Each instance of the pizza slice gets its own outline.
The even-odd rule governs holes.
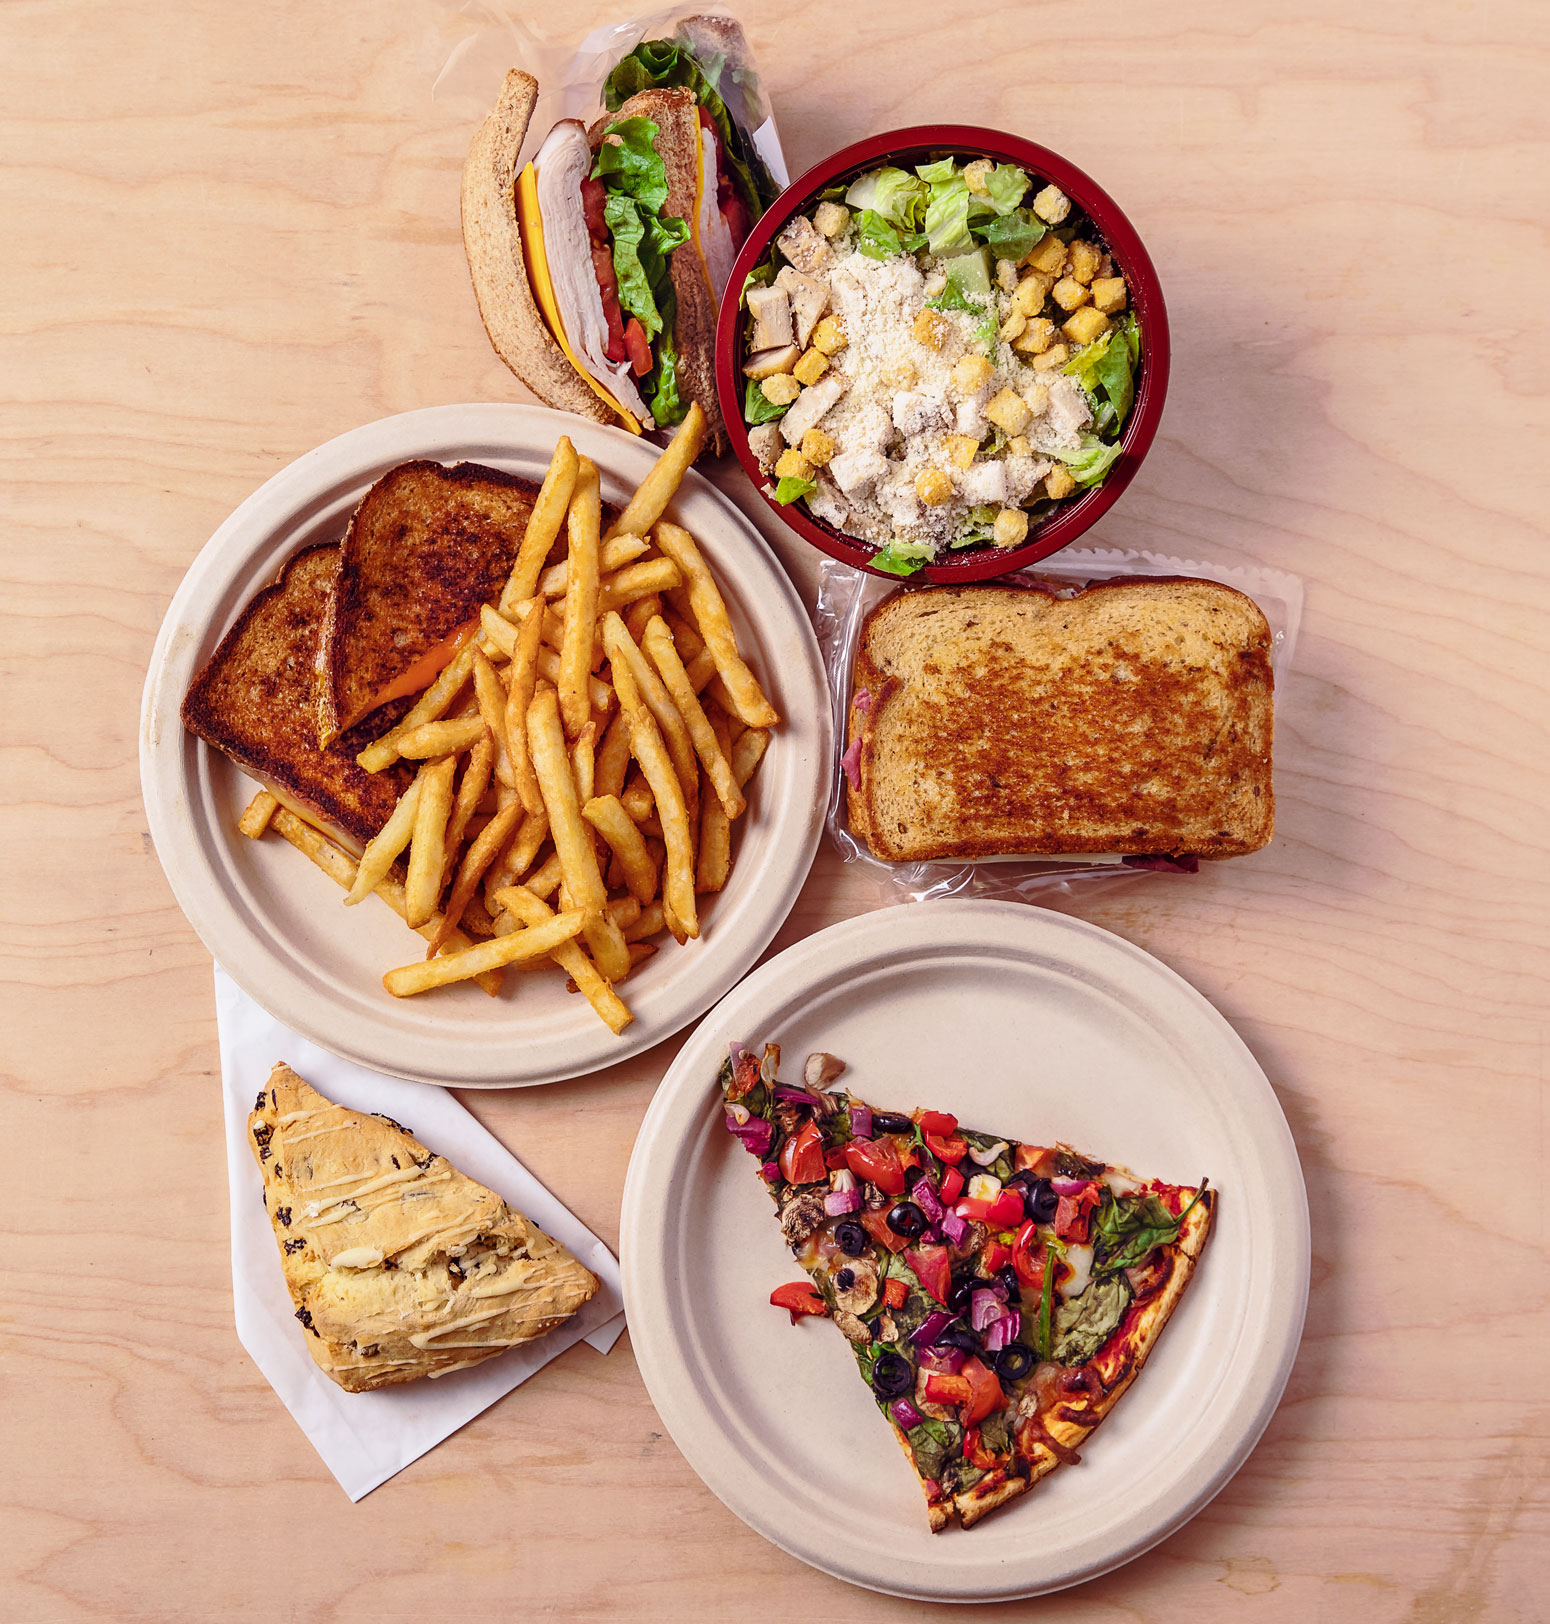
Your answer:
[[[1142,1179],[1061,1146],[1034,1145],[963,1129],[949,1113],[883,1111],[832,1085],[846,1068],[831,1055],[810,1055],[801,1087],[778,1080],[779,1046],[770,1044],[761,1058],[736,1044],[720,1073],[726,1125],[752,1155],[777,1208],[782,1234],[811,1279],[778,1287],[770,1301],[793,1315],[829,1317],[849,1340],[862,1374],[921,1480],[934,1533],[958,1514],[965,1529],[1060,1465],[1079,1462],[1078,1450],[1136,1377],[1187,1285],[1210,1231],[1215,1192]]]

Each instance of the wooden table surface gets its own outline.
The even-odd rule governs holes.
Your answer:
[[[1282,1406],[1247,1466],[1206,1511],[1149,1555],[1072,1593],[989,1612],[1045,1620],[1524,1620],[1547,1617],[1546,994],[1544,438],[1547,9],[1537,4],[1105,0],[984,8],[957,0],[742,4],[795,171],[870,131],[933,119],[996,124],[1051,145],[1102,179],[1147,239],[1169,298],[1176,352],[1168,412],[1151,458],[1094,540],[1293,570],[1308,586],[1303,636],[1278,704],[1278,837],[1259,856],[1069,904],[1176,967],[1234,1023],[1274,1082],[1304,1160],[1316,1258],[1304,1343]],[[0,1177],[0,1615],[9,1621],[594,1618],[919,1617],[928,1610],[844,1587],[767,1545],[712,1498],[662,1431],[629,1352],[573,1351],[358,1506],[348,1504],[234,1337],[210,960],[164,883],[139,797],[136,710],[153,636],[183,571],[220,519],[267,477],[319,441],[383,415],[441,402],[525,399],[484,341],[462,262],[456,187],[476,105],[430,93],[437,66],[470,25],[434,0],[335,6],[13,0],[0,11],[0,577],[4,1177]],[[619,1193],[635,1129],[676,1043],[580,1082],[466,1101],[590,1225],[617,1247]],[[885,901],[824,850],[778,946]],[[560,38],[625,11],[554,0],[543,21]],[[809,595],[812,561],[763,527]]]

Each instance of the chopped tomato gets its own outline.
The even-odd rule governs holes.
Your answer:
[[[967,1154],[968,1149],[967,1142],[961,1137],[942,1137],[925,1131],[926,1144],[931,1151],[941,1162],[955,1164],[961,1162]]]
[[[1001,1242],[991,1241],[985,1246],[982,1257],[986,1272],[990,1275],[998,1274],[1001,1269],[1011,1262],[1012,1251],[1010,1246]]]
[[[1100,1201],[1099,1185],[1092,1181],[1077,1196],[1059,1196],[1053,1225],[1056,1235],[1062,1239],[1068,1239],[1080,1244],[1088,1241],[1090,1216]]]
[[[945,1307],[951,1291],[951,1265],[947,1248],[941,1245],[925,1244],[906,1250],[906,1260],[919,1278],[924,1289]]]
[[[896,1149],[890,1140],[885,1138],[877,1140],[854,1139],[845,1146],[848,1165],[857,1177],[875,1184],[888,1195],[902,1195],[906,1188],[904,1169]]]
[[[973,1396],[969,1381],[963,1376],[937,1372],[927,1372],[924,1385],[924,1397],[929,1403],[955,1407],[968,1404]]]
[[[618,362],[627,359],[624,336],[622,313],[618,296],[618,285],[610,247],[594,245],[591,250],[594,272],[598,285],[608,330],[605,352],[608,359]]]
[[[1015,1189],[1002,1189],[990,1203],[989,1221],[995,1225],[1004,1227],[1018,1224],[1025,1217],[1025,1205],[1022,1195]]]
[[[970,1427],[966,1429],[963,1444],[964,1455],[969,1464],[982,1470],[989,1470],[1000,1464],[998,1458],[983,1447],[980,1431],[978,1427]]]
[[[580,189],[585,221],[591,238],[598,244],[607,245],[610,237],[605,214],[607,195],[606,187],[601,180],[588,176],[581,180]]]
[[[951,1204],[959,1198],[964,1190],[965,1184],[963,1176],[956,1167],[949,1166],[944,1169],[940,1184],[939,1195],[944,1204]]]
[[[858,1215],[862,1224],[877,1243],[893,1253],[903,1252],[909,1244],[905,1238],[896,1234],[887,1224],[885,1214],[881,1212],[863,1211]]]
[[[781,1173],[790,1184],[796,1185],[813,1183],[826,1178],[820,1131],[814,1123],[809,1122],[797,1133],[789,1137],[781,1149],[778,1160]]]
[[[698,110],[701,127],[710,131],[714,139],[717,193],[717,202],[733,241],[734,249],[740,248],[751,226],[751,221],[746,203],[736,190],[719,129],[702,104]]]
[[[1048,1249],[1039,1236],[1034,1222],[1030,1219],[1021,1228],[1012,1247],[1011,1259],[1014,1270],[1021,1284],[1034,1289],[1042,1288],[1048,1260]]]
[[[961,1418],[965,1426],[975,1426],[1005,1405],[1005,1398],[999,1381],[995,1374],[976,1357],[971,1356],[963,1362],[960,1374],[969,1386],[971,1398]]]
[[[632,371],[637,376],[643,376],[652,370],[653,360],[650,345],[639,319],[632,315],[624,326],[622,335],[624,346],[631,364]]]
[[[904,1308],[908,1295],[908,1286],[905,1281],[897,1278],[888,1278],[883,1285],[883,1298],[886,1308],[895,1309]]]
[[[802,1316],[827,1316],[828,1308],[809,1279],[782,1285],[771,1293],[770,1304],[788,1310],[795,1325]]]
[[[1037,1171],[1038,1165],[1048,1153],[1044,1147],[1029,1145],[1019,1145],[1016,1150],[1014,1159],[1015,1171]]]
[[[952,1114],[932,1111],[922,1111],[917,1119],[922,1132],[928,1135],[937,1135],[943,1137],[948,1137],[956,1133],[959,1121]]]

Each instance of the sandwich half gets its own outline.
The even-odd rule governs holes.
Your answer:
[[[865,621],[854,669],[846,760],[849,824],[875,855],[887,861],[1096,854],[1223,858],[1258,850],[1273,832],[1271,634],[1263,614],[1248,596],[1213,581],[1186,578],[1146,578],[1097,583],[1069,598],[1040,586],[969,586],[903,591],[882,600]]]

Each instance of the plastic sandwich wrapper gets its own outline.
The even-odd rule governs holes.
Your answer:
[[[434,99],[469,98],[488,110],[497,100],[507,70],[522,68],[538,81],[539,91],[519,164],[528,161],[556,123],[567,117],[589,123],[604,112],[601,99],[602,85],[616,64],[645,40],[682,39],[681,27],[693,17],[730,18],[730,14],[715,5],[685,5],[597,27],[578,44],[556,44],[532,32],[520,11],[480,0],[436,0],[444,32],[456,38],[431,87]],[[730,106],[740,98],[748,116],[741,120],[775,181],[784,189],[790,178],[771,109],[756,73],[750,49],[748,61],[737,66],[696,55],[702,69]]]
[[[837,750],[826,821],[829,837],[845,862],[861,865],[879,879],[917,901],[949,896],[985,897],[1038,903],[1092,896],[1092,889],[1130,883],[1145,873],[1171,869],[1193,872],[1192,862],[1085,855],[1070,858],[1018,857],[891,863],[876,858],[848,827],[844,758]],[[1067,548],[1026,570],[999,579],[1006,584],[1040,581],[1070,595],[1088,584],[1119,578],[1187,576],[1211,580],[1237,589],[1252,599],[1265,614],[1271,635],[1270,663],[1276,683],[1276,723],[1283,722],[1282,698],[1292,662],[1303,601],[1302,581],[1294,575],[1254,565],[1227,565],[1163,556],[1148,550]],[[836,738],[842,746],[847,738],[853,667],[866,615],[900,583],[826,560],[820,568],[815,624],[828,675]]]
[[[351,1500],[360,1499],[500,1399],[579,1340],[606,1355],[625,1328],[619,1266],[609,1250],[443,1088],[391,1078],[342,1059],[296,1036],[252,1002],[217,965],[214,971],[229,1178],[234,1310],[239,1339]],[[599,1291],[572,1319],[525,1346],[506,1350],[469,1369],[364,1393],[346,1393],[314,1364],[283,1277],[277,1242],[263,1202],[262,1181],[247,1135],[247,1118],[275,1063],[283,1060],[325,1097],[351,1109],[385,1114],[560,1242],[601,1279]]]

